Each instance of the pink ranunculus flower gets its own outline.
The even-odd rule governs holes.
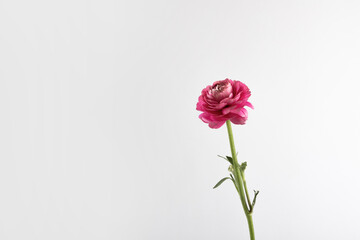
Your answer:
[[[236,80],[227,79],[223,80],[214,82],[212,86],[208,86],[202,90],[201,96],[198,99],[196,109],[203,112],[199,117],[203,122],[208,123],[210,128],[214,128],[215,129],[219,128],[228,120],[235,124],[245,124],[248,117],[247,111],[244,107],[246,106],[252,108],[253,108],[252,104],[247,100],[251,95],[249,88],[243,83]]]

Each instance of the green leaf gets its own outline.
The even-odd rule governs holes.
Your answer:
[[[229,172],[233,173],[234,171],[233,165],[229,165],[228,170]]]
[[[233,165],[233,161],[232,157],[228,156],[226,156],[227,159],[231,165]]]
[[[253,197],[252,207],[254,208],[256,201],[257,196],[259,193],[259,191],[254,190],[254,199]]]
[[[226,177],[222,179],[212,188],[214,189],[221,185],[225,180],[230,179],[232,178]]]
[[[233,159],[232,158],[228,156],[225,157],[218,155],[217,156],[224,159],[230,163],[231,164],[233,164]]]
[[[241,171],[245,171],[245,170],[247,166],[247,162],[242,162],[244,163],[241,163],[240,167]]]
[[[230,174],[230,176],[233,182],[235,183],[235,180],[232,174]]]

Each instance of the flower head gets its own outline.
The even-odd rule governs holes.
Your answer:
[[[199,117],[203,122],[208,123],[210,128],[219,128],[228,120],[235,124],[245,124],[248,116],[247,109],[246,111],[245,106],[253,108],[252,104],[247,100],[251,95],[249,88],[243,83],[236,80],[227,79],[223,80],[214,82],[212,86],[210,85],[203,89],[197,104],[196,109],[203,112]]]

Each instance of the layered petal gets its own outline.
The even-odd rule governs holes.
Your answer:
[[[214,129],[218,129],[219,128],[223,125],[224,125],[226,121],[223,121],[219,122],[213,122],[209,123],[209,127]]]
[[[249,88],[243,83],[237,80],[225,79],[226,80],[217,81],[203,89],[201,94],[198,99],[198,102],[195,109],[204,112],[198,116],[202,121],[208,124],[210,128],[220,128],[228,119],[235,124],[245,124],[248,117],[248,113],[245,107],[249,107],[253,109],[253,105],[247,100],[251,95]]]

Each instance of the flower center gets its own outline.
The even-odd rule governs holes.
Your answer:
[[[232,87],[230,82],[225,80],[224,81],[220,81],[214,84],[211,89],[211,93],[214,97],[215,99],[219,101],[227,97],[231,94],[232,90]]]

